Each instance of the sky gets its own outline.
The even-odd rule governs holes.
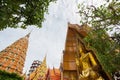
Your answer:
[[[79,14],[76,13],[78,12],[77,5],[80,3],[84,2],[88,5],[92,5],[91,4],[95,5],[102,4],[103,2],[103,0],[68,0],[57,0],[56,3],[50,3],[48,10],[49,14],[45,14],[45,19],[46,19],[42,24],[42,28],[38,28],[34,26],[30,26],[26,29],[16,28],[18,29],[9,28],[5,29],[2,31],[0,31],[0,51],[4,49],[8,46],[12,44],[14,42],[22,37],[23,37],[30,32],[31,32],[29,39],[29,43],[27,53],[26,59],[23,72],[25,72],[29,70],[31,65],[34,60],[38,60],[42,61],[46,54],[47,56],[47,63],[48,67],[52,68],[53,66],[57,68],[59,68],[60,64],[59,66],[62,57],[63,53],[62,53],[65,47],[66,33],[67,33],[68,23],[69,22],[73,24],[79,24],[80,18]]]

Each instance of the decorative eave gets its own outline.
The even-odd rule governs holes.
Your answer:
[[[68,23],[68,28],[74,30],[76,32],[83,38],[86,36],[87,36],[87,35],[91,30],[91,28],[86,24],[79,26],[81,25],[76,24],[72,24]]]

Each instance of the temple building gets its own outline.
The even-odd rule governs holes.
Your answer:
[[[91,29],[89,26],[85,25],[80,26],[76,24],[72,24],[68,23],[68,28],[66,40],[65,49],[63,52],[63,60],[61,64],[62,69],[61,72],[61,80],[110,80],[108,76],[104,70],[103,71],[102,67],[99,62],[94,51],[88,48],[87,47],[84,42],[83,39],[88,33]]]
[[[28,76],[39,66],[42,62],[38,60],[34,60],[31,66],[29,71]]]
[[[46,59],[46,55],[44,58],[42,62],[38,60],[33,61],[33,62],[30,68],[28,76],[27,77],[25,72],[25,74],[22,73],[26,56],[27,49],[28,47],[29,37],[30,33],[25,36],[26,37],[21,38],[6,48],[0,52],[0,70],[4,70],[11,73],[16,73],[22,76],[23,76],[24,80],[111,80],[108,74],[104,71],[102,66],[99,61],[94,51],[95,50],[90,49],[87,44],[84,43],[84,40],[83,40],[92,29],[87,25],[83,25],[79,26],[78,24],[72,24],[68,23],[68,28],[66,38],[65,48],[63,52],[63,55],[61,63],[59,69],[53,67],[53,69],[51,69],[47,68]]]
[[[21,38],[6,48],[0,52],[0,70],[4,70],[11,73],[13,72],[18,74],[21,75],[23,70],[25,60],[26,56],[27,49],[28,47],[29,37],[30,33],[25,36],[26,37]]]
[[[46,80],[46,76],[48,72],[46,61],[46,55],[45,57],[41,64],[30,74],[28,80]]]
[[[61,80],[61,74],[60,69],[54,68],[53,66],[53,69],[48,69],[48,74],[47,72],[46,80]]]

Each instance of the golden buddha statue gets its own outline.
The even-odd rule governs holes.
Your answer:
[[[91,52],[85,53],[82,48],[81,46],[79,49],[79,50],[81,57],[80,55],[79,62],[77,62],[77,65],[81,67],[82,65],[82,67],[79,72],[81,72],[79,76],[79,79],[82,80],[104,80],[97,71],[93,70],[93,68],[97,68],[98,67],[97,63],[94,58]]]

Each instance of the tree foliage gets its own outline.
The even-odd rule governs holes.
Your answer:
[[[15,73],[9,73],[5,71],[1,71],[0,69],[0,80],[22,80],[24,79]]]
[[[86,5],[81,4],[77,7],[79,7],[79,12],[81,17],[81,21],[79,21],[83,24],[86,23],[91,25],[94,29],[94,30],[103,29],[110,32],[110,31],[114,31],[114,33],[113,33],[111,38],[117,41],[118,44],[120,44],[120,1],[116,0],[109,1],[109,0],[107,1],[109,2],[107,2],[104,4],[97,7],[93,5],[89,6],[84,6]]]
[[[81,23],[87,23],[92,24],[92,26],[96,27],[107,28],[107,27],[112,25],[113,26],[120,25],[120,2],[118,1],[112,0],[112,2],[108,2],[104,4],[99,6],[100,7],[97,7],[93,5],[88,6],[80,5],[79,6],[79,12],[81,16],[84,16],[81,21],[83,22]]]
[[[99,41],[100,42],[105,46],[102,47],[106,46],[103,44],[105,41],[109,41],[111,38],[114,42],[114,46],[112,43],[112,45],[108,45],[112,48],[107,50],[112,51],[117,47],[115,46],[120,45],[120,1],[116,0],[109,1],[109,0],[107,1],[109,2],[107,2],[104,4],[97,7],[93,5],[89,6],[84,6],[86,5],[82,4],[78,6],[79,8],[79,13],[81,17],[81,21],[79,21],[83,24],[90,24],[92,26],[93,30],[94,31],[91,31],[92,34],[96,33],[98,35],[96,35],[97,37],[95,38],[100,45]],[[104,38],[108,40],[103,40],[103,35],[106,35],[106,32],[106,31],[113,32],[112,36],[107,35],[109,38]],[[101,47],[103,46],[98,46],[95,48],[98,48],[98,47],[102,49]],[[88,34],[90,35],[88,36],[94,36],[92,35]],[[95,47],[95,45],[93,46]]]
[[[0,30],[7,28],[7,27],[16,28],[20,27],[21,28],[26,28],[26,26],[31,25],[38,25],[36,26],[41,27],[41,25],[44,20],[44,13],[48,11],[48,7],[50,3],[51,2],[56,0],[0,0]]]
[[[119,64],[120,58],[120,1],[116,0],[109,1],[109,0],[106,3],[97,7],[93,5],[89,6],[83,5],[85,4],[81,4],[77,7],[79,8],[79,12],[81,19],[80,23],[84,24],[88,24],[92,26],[92,32],[91,30],[87,37],[84,38],[85,42],[89,44],[91,48],[93,48],[96,52],[97,56],[103,67],[105,71],[110,73],[111,74],[116,71],[120,70],[120,62]],[[107,34],[107,31],[114,33],[111,36]]]

